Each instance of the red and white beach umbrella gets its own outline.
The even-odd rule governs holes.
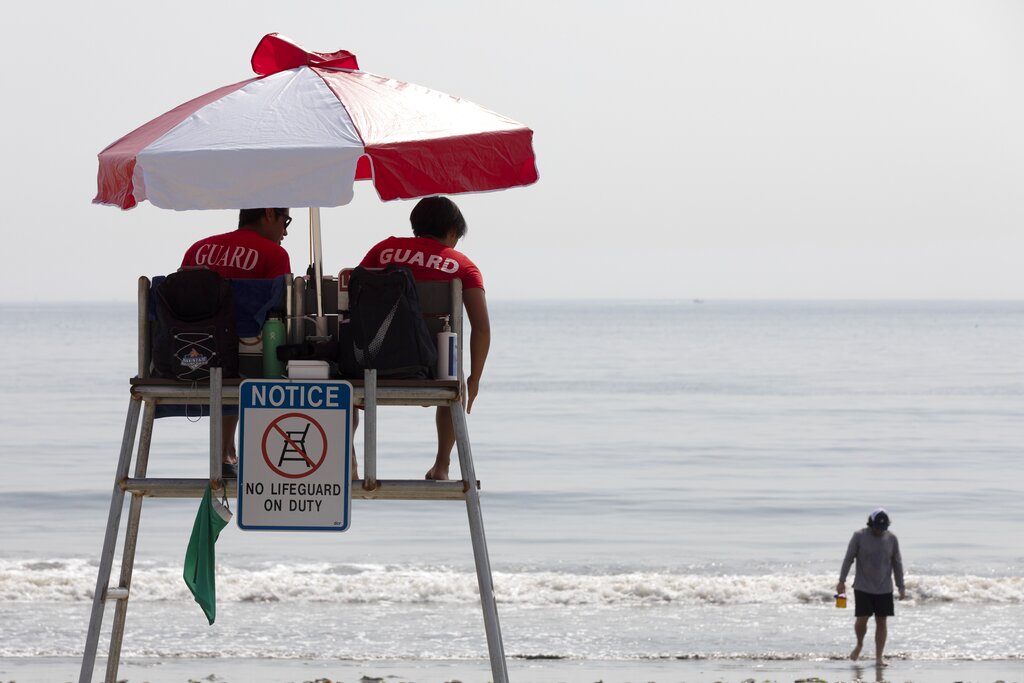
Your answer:
[[[530,128],[457,97],[359,70],[355,56],[348,52],[313,53],[274,33],[262,38],[251,59],[257,77],[204,94],[156,118],[110,145],[99,154],[98,191],[93,202],[129,209],[144,200],[166,209],[233,209],[267,207],[332,207],[352,201],[354,180],[370,179],[382,200],[493,190],[530,184],[538,180]]]

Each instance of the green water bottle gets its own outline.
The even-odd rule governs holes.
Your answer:
[[[280,317],[269,317],[264,324],[262,331],[263,357],[263,378],[281,378],[284,373],[284,363],[277,358],[277,347],[285,342],[285,326]]]

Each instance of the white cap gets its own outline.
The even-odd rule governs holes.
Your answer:
[[[890,524],[890,518],[887,512],[884,508],[878,508],[871,513],[868,520],[868,524],[871,528],[883,530],[886,530]]]

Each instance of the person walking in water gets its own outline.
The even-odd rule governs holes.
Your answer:
[[[890,519],[887,511],[879,507],[869,515],[866,528],[854,532],[847,549],[842,565],[836,590],[840,595],[846,592],[845,582],[852,564],[856,563],[856,572],[853,584],[855,605],[855,625],[856,645],[849,656],[853,660],[859,660],[869,619],[873,614],[875,621],[875,656],[877,665],[884,666],[883,653],[887,637],[887,617],[894,615],[894,579],[900,600],[905,599],[905,590],[902,560],[897,537],[888,530]]]

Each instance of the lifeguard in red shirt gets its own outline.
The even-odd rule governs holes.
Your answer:
[[[458,278],[462,281],[464,291],[470,289],[483,289],[483,279],[477,266],[467,257],[447,244],[435,238],[418,236],[414,237],[390,237],[376,245],[364,258],[360,265],[367,267],[380,268],[392,263],[409,267],[416,280],[431,281],[447,281]]]
[[[428,197],[417,203],[409,216],[414,237],[390,237],[372,248],[359,265],[371,268],[380,268],[392,263],[409,267],[417,280],[449,281],[457,278],[462,281],[464,304],[471,328],[470,341],[470,371],[464,395],[466,410],[470,412],[479,390],[480,382],[490,345],[489,315],[480,271],[470,259],[454,248],[467,231],[466,221],[455,203],[445,197]],[[438,442],[435,463],[426,474],[426,480],[448,480],[450,457],[456,439],[448,406],[439,406],[436,413],[436,422]]]
[[[216,272],[223,277],[233,279],[270,279],[291,272],[289,254],[280,245],[287,233],[287,228],[291,221],[288,209],[258,208],[240,210],[238,230],[205,238],[192,245],[185,254],[181,264],[181,268],[205,267]]]
[[[254,209],[242,209],[239,213],[238,227],[235,231],[206,238],[195,243],[186,251],[181,264],[182,268],[206,267],[229,279],[269,279],[291,273],[289,254],[281,245],[292,219],[287,208],[258,208]],[[238,415],[225,415],[222,422],[223,446],[223,461],[222,476],[226,478],[237,478],[237,458],[234,435],[238,420]]]

